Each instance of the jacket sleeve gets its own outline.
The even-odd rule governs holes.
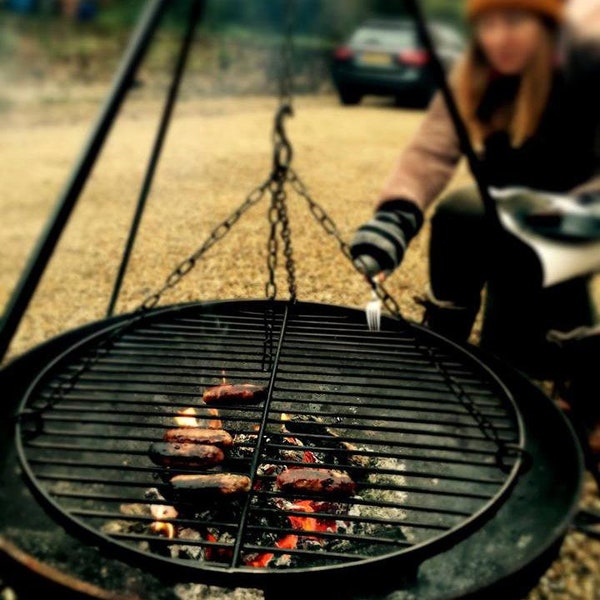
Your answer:
[[[401,198],[412,201],[424,211],[435,200],[448,184],[453,175],[462,155],[457,134],[442,95],[439,91],[434,97],[417,132],[401,154],[381,192],[378,205],[388,200]]]
[[[586,99],[590,116],[589,125],[594,129],[593,146],[594,173],[590,179],[577,187],[572,193],[578,194],[594,192],[600,192],[600,39],[592,45],[574,49],[580,53],[580,60],[584,65],[581,70],[583,83],[580,95]]]
[[[590,117],[588,122],[589,126],[594,129],[594,135],[592,152],[594,157],[594,172],[591,178],[572,190],[573,194],[600,192],[600,7],[595,7],[595,18],[590,18],[585,21],[581,20],[577,28],[573,30],[567,40],[567,65],[571,79],[579,93],[582,108]]]

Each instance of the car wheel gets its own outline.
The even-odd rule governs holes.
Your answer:
[[[354,89],[342,88],[339,90],[339,94],[340,102],[344,105],[349,106],[353,105],[357,105],[361,102],[362,98],[362,94]]]
[[[395,98],[395,103],[396,107],[402,108],[422,110],[427,108],[433,97],[433,93],[429,92],[419,92],[403,95],[397,95]]]

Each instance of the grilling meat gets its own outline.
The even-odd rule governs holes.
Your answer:
[[[164,434],[163,441],[177,444],[200,444],[217,446],[221,448],[230,448],[233,444],[233,438],[227,431],[220,429],[187,428],[168,429]]]
[[[176,468],[204,469],[211,468],[221,463],[224,459],[224,454],[222,449],[217,446],[193,443],[181,443],[157,442],[151,444],[149,452],[150,459],[156,464],[163,467]]]
[[[265,399],[267,394],[267,387],[245,383],[243,384],[223,384],[207,388],[203,394],[203,399],[206,404],[213,405],[227,405],[245,403],[257,403]]]
[[[294,468],[285,470],[277,476],[276,482],[276,486],[283,491],[300,492],[304,492],[333,495],[343,495],[347,496],[355,494],[356,484],[349,475],[341,471],[328,469],[310,468]]]
[[[210,496],[219,495],[226,496],[250,492],[251,486],[251,481],[249,477],[243,475],[228,473],[216,473],[214,474],[178,475],[173,477],[170,481],[174,491],[179,495],[187,494],[197,496]]]

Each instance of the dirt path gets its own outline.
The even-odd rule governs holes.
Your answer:
[[[267,178],[271,163],[270,135],[275,101],[271,98],[209,99],[185,102],[173,122],[148,205],[118,310],[132,309],[148,291],[158,288],[170,269],[202,243],[212,227],[231,213],[252,189]],[[106,147],[59,246],[13,346],[13,352],[20,352],[47,337],[102,315],[105,310],[152,141],[159,105],[148,100],[128,104]],[[403,143],[419,123],[420,112],[401,112],[380,102],[342,111],[333,98],[301,98],[296,102],[297,114],[289,126],[295,149],[294,165],[316,200],[328,210],[346,239],[371,213],[379,189]],[[53,105],[39,115],[26,113],[7,118],[0,147],[3,174],[0,208],[3,214],[0,283],[0,303],[5,302],[67,178],[91,125],[83,109],[70,121],[65,113]],[[165,301],[197,299],[262,296],[266,278],[267,198],[253,209]],[[294,196],[290,204],[300,299],[362,306],[367,298],[366,285],[311,216],[305,203]],[[420,309],[413,304],[412,294],[421,292],[425,274],[424,247],[426,229],[411,248],[404,267],[390,280],[390,289],[397,295],[406,314],[416,318]]]
[[[118,313],[134,309],[148,293],[158,289],[172,268],[201,245],[213,227],[239,206],[249,192],[267,178],[271,164],[270,138],[275,102],[274,98],[188,98],[177,110],[157,174],[118,307]],[[13,357],[53,336],[104,315],[156,127],[160,104],[141,92],[127,104],[84,193],[10,350]],[[294,165],[311,192],[331,215],[347,241],[357,226],[371,215],[376,196],[399,151],[418,126],[422,112],[400,110],[383,101],[372,101],[358,107],[341,109],[334,97],[298,97],[295,117],[288,125],[295,149]],[[98,90],[91,90],[83,100],[34,103],[25,100],[0,114],[0,245],[0,306],[6,302],[78,156],[99,106]],[[206,299],[263,298],[266,278],[267,204],[266,197],[214,248],[181,285],[164,298],[165,303]],[[320,229],[301,200],[293,196],[290,209],[300,299],[362,307],[368,298],[366,285],[341,254],[335,241]],[[574,535],[568,537],[562,556],[540,585],[530,600],[598,600],[600,596],[600,544]],[[407,318],[420,320],[421,309],[413,299],[424,291],[427,279],[426,247],[429,233],[427,225],[411,246],[403,266],[390,278],[388,286]],[[452,188],[471,180],[463,164],[452,183]]]

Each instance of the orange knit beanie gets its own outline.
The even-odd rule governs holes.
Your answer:
[[[514,9],[529,10],[545,16],[558,23],[564,21],[565,7],[565,0],[467,0],[467,16],[471,21],[484,12],[496,9]]]

